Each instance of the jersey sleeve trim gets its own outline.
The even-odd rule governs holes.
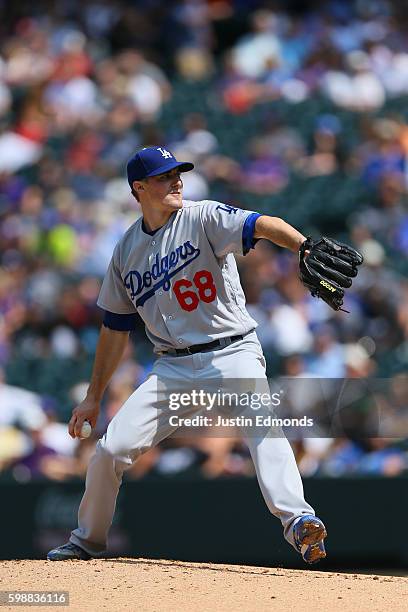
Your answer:
[[[133,331],[136,327],[136,320],[138,316],[137,313],[131,314],[119,314],[111,312],[106,310],[103,321],[103,325],[108,328],[113,330],[120,331]]]
[[[257,218],[262,215],[259,213],[255,212],[247,216],[243,226],[242,236],[243,250],[243,254],[246,255],[252,247],[253,249],[259,240],[254,238],[255,226]]]

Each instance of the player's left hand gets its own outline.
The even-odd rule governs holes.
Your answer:
[[[353,278],[357,276],[358,266],[362,264],[364,258],[357,250],[350,246],[329,238],[323,237],[315,241],[308,237],[299,248],[299,273],[300,279],[304,285],[310,292],[312,296],[321,298],[334,310],[342,310],[343,301],[345,290],[351,286]]]

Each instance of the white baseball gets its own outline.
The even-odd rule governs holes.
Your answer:
[[[81,439],[85,439],[89,437],[91,435],[92,429],[92,428],[89,422],[88,421],[84,421],[81,429],[80,436]]]

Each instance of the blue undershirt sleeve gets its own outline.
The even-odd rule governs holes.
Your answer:
[[[254,238],[255,224],[257,219],[262,214],[254,212],[247,217],[244,223],[242,234],[243,248],[243,254],[246,255],[252,247],[253,249],[258,241],[259,240]]]
[[[136,327],[136,320],[138,316],[138,313],[126,314],[121,314],[113,313],[109,311],[105,311],[103,322],[104,326],[110,329],[118,331],[133,331]]]

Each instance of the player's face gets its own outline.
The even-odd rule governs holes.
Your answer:
[[[156,205],[159,207],[174,210],[178,209],[182,207],[182,193],[183,185],[178,168],[157,176],[149,177],[145,182],[146,195],[148,195],[150,200],[149,205]]]

